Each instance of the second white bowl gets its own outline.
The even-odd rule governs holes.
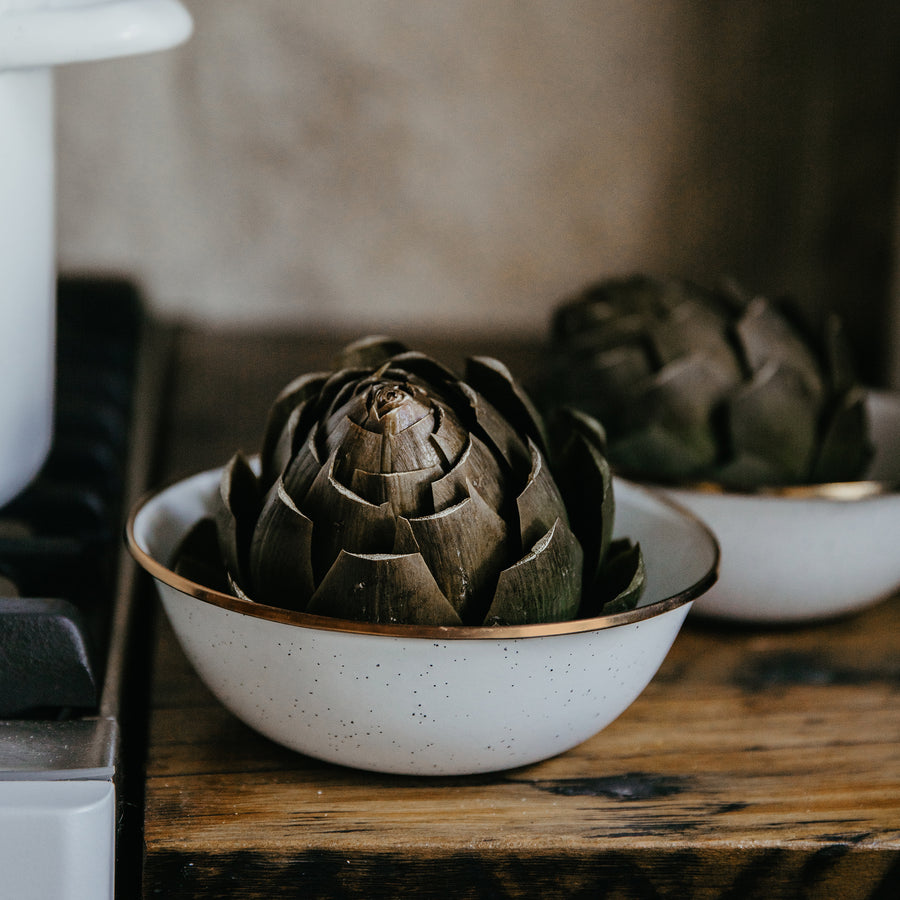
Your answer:
[[[700,488],[667,489],[667,494],[708,523],[722,544],[721,575],[716,585],[695,606],[694,613],[741,622],[786,623],[822,619],[854,612],[888,597],[900,586],[900,395],[872,390],[868,404],[875,453],[865,481],[791,488],[755,493],[739,493]]]

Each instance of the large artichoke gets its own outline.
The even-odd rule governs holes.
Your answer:
[[[464,381],[432,359],[384,338],[367,338],[345,348],[335,371],[303,375],[284,388],[271,409],[257,469],[238,453],[223,470],[214,527],[231,591],[247,599],[315,614],[369,622],[432,625],[524,624],[564,620],[629,608],[637,602],[644,581],[640,548],[627,540],[611,540],[615,500],[600,426],[587,415],[562,410],[549,430],[502,363],[486,358],[469,359]],[[203,526],[187,542],[180,566],[209,582],[211,567],[197,570],[197,547],[202,544]]]
[[[837,320],[831,317],[821,336],[815,336],[788,300],[746,296],[731,286],[711,290],[683,281],[664,282],[640,276],[597,283],[557,307],[552,320],[550,374],[541,390],[542,404],[572,403],[601,419],[607,432],[609,461],[626,474],[663,482],[711,481],[736,489],[793,484],[854,480],[862,476],[870,456],[864,390],[858,385]]]

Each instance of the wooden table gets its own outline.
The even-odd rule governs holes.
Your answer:
[[[731,897],[900,898],[900,602],[895,597],[845,621],[786,629],[728,628],[689,619],[655,679],[632,707],[607,729],[574,750],[540,764],[489,776],[433,779],[375,775],[320,763],[285,750],[252,732],[218,704],[189,667],[162,615],[157,617],[146,777],[144,891],[145,897],[302,897],[679,898]],[[337,344],[334,338],[183,332],[178,341],[164,450],[166,480],[221,463],[236,449],[255,450],[268,404],[289,377],[326,364]],[[519,344],[479,346],[469,341],[465,352],[492,351],[523,376],[536,359],[537,347]],[[432,342],[415,342],[453,365],[461,357]]]

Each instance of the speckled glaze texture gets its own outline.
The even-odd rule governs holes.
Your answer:
[[[485,772],[525,765],[565,751],[603,729],[633,702],[660,667],[695,597],[715,578],[719,548],[704,524],[642,489],[622,484],[618,494],[618,531],[642,541],[649,583],[640,610],[581,623],[574,632],[540,633],[536,625],[517,629],[478,629],[479,637],[457,637],[458,629],[419,629],[416,635],[333,630],[307,625],[303,616],[252,604],[223,603],[201,590],[197,596],[159,569],[154,571],[164,607],[191,663],[222,703],[243,721],[270,738],[304,754],[348,766],[389,773],[448,775]],[[165,560],[215,488],[218,474],[212,471],[172,486],[139,507],[129,524],[129,538],[138,561]]]
[[[882,493],[860,494],[857,499],[836,499],[820,496],[719,493],[682,489],[668,491],[669,496],[708,523],[723,547],[719,581],[694,607],[695,614],[737,621],[783,623],[830,618],[859,610],[890,596],[900,585],[900,421],[900,394],[872,391],[868,403],[875,454],[866,477],[893,487]]]
[[[687,612],[687,605],[628,628],[494,642],[480,640],[438,641],[298,629],[224,610],[166,590],[165,608],[194,666],[222,703],[244,721],[273,740],[309,755],[355,767],[387,772],[448,775],[496,770],[532,763],[575,746],[607,725],[639,696],[667,652]]]

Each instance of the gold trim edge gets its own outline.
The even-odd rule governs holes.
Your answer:
[[[718,540],[703,520],[677,502],[643,485],[631,483],[632,487],[652,496],[654,500],[677,511],[700,528],[708,536],[713,551],[711,564],[701,577],[681,591],[655,602],[623,612],[603,616],[538,624],[507,626],[425,626],[369,623],[316,615],[253,602],[212,589],[177,574],[142,548],[134,536],[134,524],[141,510],[171,484],[147,494],[134,505],[126,521],[125,538],[129,550],[141,568],[158,581],[186,595],[229,611],[273,622],[316,630],[440,641],[536,638],[598,631],[642,621],[668,612],[693,601],[712,587],[718,579],[721,552]]]

